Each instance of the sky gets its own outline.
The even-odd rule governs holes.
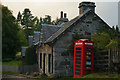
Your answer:
[[[95,10],[96,14],[98,14],[108,25],[112,27],[113,25],[115,25],[113,26],[118,25],[118,1],[120,0],[5,0],[0,2],[5,6],[9,6],[7,7],[12,11],[14,16],[16,17],[19,11],[22,13],[25,8],[29,8],[34,16],[41,17],[45,17],[45,15],[50,15],[52,18],[52,20],[55,20],[57,17],[60,18],[60,12],[62,11],[67,14],[68,19],[70,20],[74,18],[79,15],[79,11],[78,7],[80,2],[85,1],[90,1],[95,2],[96,6]]]

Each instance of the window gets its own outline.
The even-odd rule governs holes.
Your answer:
[[[48,57],[48,70],[50,74],[51,71],[51,54],[49,54]]]
[[[43,64],[43,68],[45,75],[46,73],[46,53],[44,53]]]
[[[40,68],[42,68],[42,53],[40,53]]]

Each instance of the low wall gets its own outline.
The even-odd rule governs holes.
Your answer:
[[[2,72],[9,72],[7,71],[19,73],[19,66],[9,65],[2,65]]]
[[[38,67],[38,65],[22,65],[24,66],[19,66],[19,71],[23,73],[30,72],[39,72]]]
[[[2,65],[2,72],[6,72],[10,71],[11,72],[20,73],[33,72],[38,72],[39,70],[38,69],[38,65],[25,65],[21,66],[9,65]]]

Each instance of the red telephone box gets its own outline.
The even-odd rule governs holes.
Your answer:
[[[94,54],[93,43],[94,45],[93,41],[91,41],[87,39],[81,39],[76,41],[75,40],[74,51],[74,72],[73,70],[74,74],[73,72],[73,77],[81,77],[86,74],[91,73],[93,73],[94,67]]]

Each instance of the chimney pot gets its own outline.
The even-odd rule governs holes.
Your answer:
[[[63,11],[61,11],[61,18],[63,18]]]
[[[65,14],[64,12],[64,18],[68,17],[67,16],[66,12]]]

